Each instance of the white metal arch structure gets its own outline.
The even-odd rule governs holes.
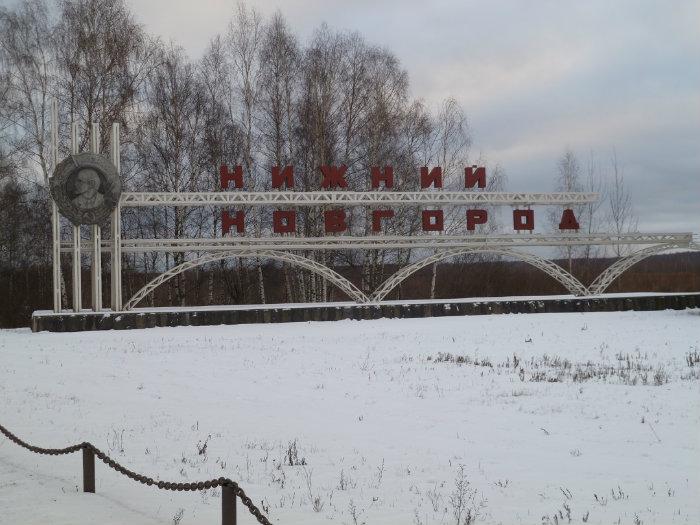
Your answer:
[[[369,298],[350,281],[333,270],[315,261],[293,253],[269,250],[264,251],[256,250],[240,250],[235,252],[221,253],[210,253],[186,262],[174,267],[153,279],[134,294],[124,306],[124,310],[131,310],[145,297],[159,286],[173,277],[185,271],[207,263],[235,257],[265,257],[290,263],[304,268],[319,275],[330,282],[334,284],[355,301],[359,303],[369,303]]]
[[[663,244],[648,247],[621,258],[612,264],[597,277],[590,285],[588,291],[590,295],[596,295],[604,293],[613,281],[632,266],[649,257],[671,249],[682,248],[700,251],[700,246],[696,243],[690,243],[688,244]]]
[[[395,287],[415,272],[431,264],[454,256],[477,253],[492,253],[519,259],[543,271],[558,281],[571,293],[575,295],[586,295],[587,291],[585,286],[577,279],[563,268],[551,261],[536,255],[517,251],[506,248],[462,248],[443,251],[407,266],[396,272],[377,288],[372,295],[372,301],[381,301]]]

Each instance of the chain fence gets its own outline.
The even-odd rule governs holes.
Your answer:
[[[16,444],[34,453],[46,455],[60,455],[71,454],[83,450],[83,492],[95,493],[95,457],[117,472],[133,480],[148,486],[154,486],[158,489],[176,491],[199,491],[218,487],[222,487],[222,525],[236,525],[237,521],[236,510],[236,498],[240,498],[242,503],[261,525],[272,525],[268,519],[246,494],[244,490],[235,482],[231,479],[222,477],[206,481],[182,483],[158,481],[127,469],[119,463],[89,442],[82,443],[63,448],[43,448],[32,445],[20,439],[0,424],[0,432]]]

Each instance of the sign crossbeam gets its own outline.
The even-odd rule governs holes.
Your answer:
[[[313,250],[372,249],[412,249],[421,248],[444,249],[462,248],[562,246],[599,245],[667,245],[690,246],[694,237],[689,233],[667,233],[581,234],[527,234],[479,235],[452,235],[392,236],[382,235],[363,237],[344,236],[324,237],[262,237],[258,238],[236,237],[181,239],[121,239],[121,251],[125,253],[166,252],[233,252],[237,250]],[[102,252],[109,252],[113,249],[110,241],[102,241]],[[68,253],[71,249],[71,243],[62,243],[61,250]]]
[[[457,191],[417,191],[413,192],[369,191],[364,192],[352,191],[272,191],[264,192],[226,191],[224,192],[123,192],[119,201],[122,207],[134,207],[163,205],[172,206],[227,206],[231,205],[250,206],[280,205],[299,206],[342,205],[396,205],[403,204],[422,205],[459,204],[467,205],[476,204],[521,206],[538,205],[571,205],[592,203],[598,200],[600,194],[594,193],[566,192],[562,193],[530,193]]]

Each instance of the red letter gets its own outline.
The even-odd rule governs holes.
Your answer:
[[[231,227],[235,225],[237,233],[244,233],[244,211],[237,211],[233,217],[225,210],[222,214],[222,234],[227,235],[230,231]]]
[[[272,169],[272,188],[281,188],[283,183],[285,184],[286,188],[294,188],[294,183],[293,166],[285,166],[281,171],[279,166],[273,166]]]
[[[273,211],[273,229],[274,233],[294,233],[296,229],[296,222],[295,224],[296,215],[296,211],[278,211]]]
[[[423,231],[443,231],[443,210],[423,210],[422,213],[422,227]]]
[[[472,188],[476,185],[478,185],[478,188],[482,189],[486,187],[486,173],[484,167],[479,167],[475,166],[465,168],[465,188]]]
[[[224,190],[228,189],[229,182],[234,181],[234,188],[243,188],[243,181],[242,166],[236,166],[233,172],[229,172],[228,166],[223,164],[220,168],[220,177],[221,189]]]
[[[324,211],[325,232],[330,233],[337,233],[342,232],[347,230],[346,218],[346,214],[345,210],[329,210],[331,211]]]
[[[574,214],[573,210],[569,209],[564,209],[561,220],[559,224],[559,230],[578,230],[580,227],[578,222]]]
[[[347,188],[347,182],[344,177],[348,166],[342,165],[339,167],[323,165],[319,167],[323,175],[322,188],[327,188],[336,187]]]
[[[521,210],[517,209],[513,211],[514,230],[519,231],[525,230],[530,231],[534,230],[534,210]]]
[[[394,210],[373,210],[372,213],[372,232],[381,232],[381,219],[386,218],[386,219],[394,217]]]
[[[467,230],[471,231],[475,230],[475,226],[478,224],[484,224],[487,222],[488,216],[487,210],[479,209],[475,209],[471,210],[467,210],[466,214],[467,224]]]
[[[442,171],[440,166],[434,168],[429,171],[427,167],[421,167],[421,188],[423,189],[427,188],[431,185],[434,185],[435,188],[442,188]]]
[[[393,188],[393,168],[390,166],[385,166],[382,173],[379,167],[372,167],[371,170],[372,188],[375,189],[379,188],[381,181],[384,181],[386,188]]]

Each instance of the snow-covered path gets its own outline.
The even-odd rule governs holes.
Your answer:
[[[457,512],[477,516],[476,523],[564,523],[568,522],[609,523],[700,523],[700,323],[700,311],[523,315],[153,329],[136,331],[53,334],[14,330],[0,331],[0,422],[26,440],[41,446],[63,446],[88,439],[133,470],[170,481],[190,481],[225,476],[238,480],[256,503],[264,505],[275,524],[455,524]],[[81,494],[81,456],[52,457],[33,455],[0,437],[0,523],[219,523],[219,491],[171,493],[141,486],[97,463],[97,495]],[[254,523],[241,511],[240,523]]]

